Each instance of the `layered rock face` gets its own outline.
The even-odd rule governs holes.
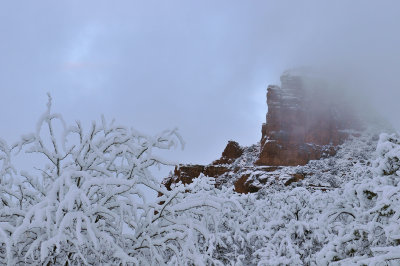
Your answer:
[[[335,95],[334,91],[330,91],[314,81],[306,78],[285,73],[281,78],[281,87],[275,86],[268,86],[267,99],[268,110],[266,122],[262,128],[261,153],[256,164],[261,165],[288,166],[304,165],[311,160],[317,160],[324,156],[334,155],[336,146],[343,143],[347,136],[346,130],[359,128],[357,120],[347,105],[340,101],[340,95]]]
[[[271,179],[283,166],[292,166],[305,165],[311,160],[317,160],[321,158],[331,156],[336,153],[336,147],[344,142],[350,132],[361,129],[360,122],[355,116],[349,105],[343,102],[339,94],[324,88],[324,84],[315,79],[286,71],[281,77],[281,86],[269,86],[267,90],[267,98],[268,112],[266,118],[266,123],[262,125],[262,137],[260,143],[249,147],[241,147],[235,141],[229,141],[220,159],[207,166],[197,165],[182,165],[176,168],[173,175],[164,180],[165,185],[169,190],[172,184],[180,182],[185,184],[190,183],[201,174],[216,178],[217,184],[232,183],[236,191],[241,193],[256,192],[259,188],[256,183],[265,182],[266,176]],[[297,173],[291,173],[283,185],[289,185],[294,182],[304,179],[304,175]],[[258,181],[257,176],[264,176]]]

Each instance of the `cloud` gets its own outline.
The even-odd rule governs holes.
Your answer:
[[[179,126],[187,144],[186,152],[173,155],[178,161],[208,163],[220,155],[228,139],[235,139],[245,146],[256,142],[261,138],[260,128],[266,114],[265,91],[268,84],[279,83],[279,75],[287,68],[308,65],[324,70],[360,95],[366,95],[376,108],[396,125],[400,126],[398,115],[400,57],[399,53],[400,41],[397,33],[400,19],[396,12],[400,6],[399,1],[282,1],[170,1],[166,2],[154,1],[139,2],[123,1],[111,4],[106,1],[67,1],[63,2],[39,1],[24,4],[24,9],[16,2],[1,2],[0,7],[0,28],[3,33],[0,44],[0,88],[4,103],[0,108],[0,123],[8,125],[3,133],[6,140],[29,130],[46,102],[46,91],[52,92],[55,107],[72,121],[78,118],[88,122],[102,114],[147,132],[155,132],[167,127]],[[13,110],[11,117],[8,110]]]

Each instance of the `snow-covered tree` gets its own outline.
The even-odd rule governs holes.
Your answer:
[[[171,192],[166,190],[151,173],[150,168],[159,165],[172,165],[172,163],[155,155],[156,149],[167,149],[183,145],[183,141],[176,130],[167,130],[154,136],[146,136],[131,128],[116,125],[114,121],[108,124],[103,117],[100,123],[93,122],[90,128],[85,130],[79,121],[68,127],[61,115],[53,112],[50,95],[46,111],[39,119],[35,132],[24,136],[10,149],[4,141],[0,141],[0,159],[2,163],[0,185],[0,261],[9,265],[27,264],[62,265],[89,264],[117,264],[158,265],[170,262],[192,261],[195,265],[208,259],[197,256],[202,249],[198,247],[197,240],[208,242],[205,220],[200,211],[187,211],[192,209],[211,208],[218,208],[218,200],[203,195],[201,191],[191,194],[186,192],[192,188],[178,187]],[[11,151],[41,154],[46,162],[44,167],[38,168],[40,174],[21,172],[16,173],[10,162]],[[158,201],[147,202],[142,186],[152,189],[161,195]],[[209,188],[215,186],[207,183]]]

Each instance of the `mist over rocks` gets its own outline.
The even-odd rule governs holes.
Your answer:
[[[365,122],[359,114],[357,109],[342,91],[333,89],[328,79],[324,79],[323,75],[304,68],[285,71],[281,76],[281,86],[271,85],[267,87],[267,100],[268,110],[265,123],[261,127],[262,136],[260,142],[249,147],[241,147],[236,141],[229,141],[220,159],[216,160],[210,165],[206,166],[200,165],[181,165],[175,168],[175,172],[164,181],[168,189],[171,189],[171,184],[181,182],[188,185],[195,178],[202,174],[216,178],[218,184],[233,182],[236,191],[242,193],[255,192],[259,190],[260,186],[250,180],[255,172],[268,173],[275,172],[284,167],[305,165],[312,160],[317,160],[335,155],[340,145],[351,136],[359,136],[365,128]],[[306,178],[304,174],[292,172],[284,183],[288,185]]]
[[[333,155],[335,152],[335,146],[342,144],[347,137],[349,130],[361,130],[361,125],[350,105],[342,102],[341,95],[336,95],[335,92],[324,88],[324,83],[306,76],[302,73],[286,71],[281,77],[281,86],[268,86],[267,99],[268,111],[265,124],[262,127],[261,151],[257,165],[290,166],[303,165],[307,163],[311,160],[317,160],[324,156]]]

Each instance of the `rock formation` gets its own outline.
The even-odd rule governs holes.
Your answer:
[[[347,136],[346,130],[357,128],[357,120],[347,106],[338,100],[339,95],[334,95],[334,92],[326,89],[309,78],[291,75],[290,73],[285,73],[281,78],[281,87],[275,86],[268,86],[267,99],[268,110],[267,117],[267,122],[262,127],[261,151],[259,159],[255,164],[262,165],[287,166],[305,165],[309,160],[317,160],[324,156],[334,155],[336,146],[343,143]]]
[[[342,144],[351,131],[360,130],[360,124],[350,107],[334,91],[330,91],[324,88],[324,83],[301,74],[286,71],[281,77],[281,86],[268,85],[267,94],[268,112],[266,118],[266,123],[262,125],[262,135],[260,143],[249,147],[240,147],[237,142],[229,141],[220,159],[207,166],[197,165],[182,165],[175,168],[174,174],[163,181],[169,190],[173,183],[181,182],[185,184],[189,183],[201,174],[216,178],[218,185],[223,183],[232,182],[237,192],[243,193],[254,192],[258,190],[257,182],[264,182],[256,177],[261,175],[265,179],[265,173],[271,177],[282,167],[289,166],[305,165],[310,161],[334,155],[338,145]],[[298,173],[291,173],[284,184],[289,185],[305,178],[304,174]]]

